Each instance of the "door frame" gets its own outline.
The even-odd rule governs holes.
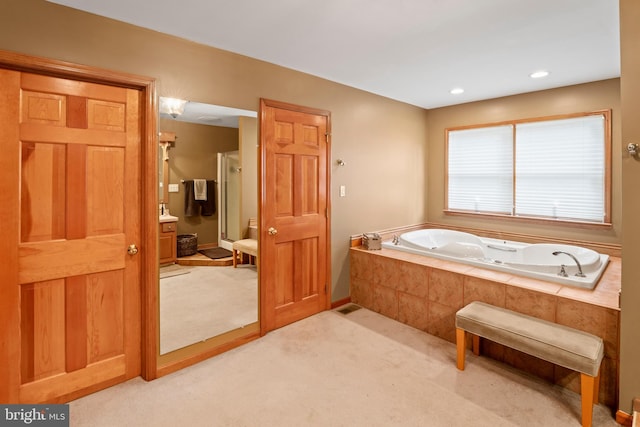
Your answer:
[[[158,151],[156,82],[154,78],[115,71],[53,59],[0,50],[0,68],[113,86],[135,89],[141,93],[140,111],[141,123],[141,158],[140,171],[142,183],[141,194],[141,238],[139,256],[143,257],[140,263],[141,315],[141,376],[146,379],[154,379],[156,370],[156,357],[158,346],[158,325],[157,290],[153,292],[158,282],[158,271],[157,267],[158,253],[157,231],[158,179],[156,172]],[[17,262],[17,251],[14,247],[17,240],[19,224],[4,224],[7,234],[0,242],[0,253],[6,262]],[[11,310],[3,306],[4,301],[0,301],[0,321],[10,328],[19,329],[20,321],[17,317],[10,314]],[[16,356],[20,350],[20,343],[8,342],[4,347],[0,346],[0,360]],[[0,167],[8,166],[17,160],[12,155],[0,156]],[[10,364],[0,364],[0,377],[10,378],[14,381],[15,375],[6,371]],[[0,281],[7,283],[17,282],[16,278],[5,276],[0,269]],[[0,396],[2,401],[15,401],[18,396]],[[0,210],[0,217],[4,216],[1,210],[10,208],[4,205]],[[9,298],[10,303],[15,298]]]
[[[303,106],[264,98],[260,98],[259,117],[259,160],[258,171],[259,181],[258,185],[259,191],[258,215],[260,223],[258,245],[258,278],[263,277],[262,270],[272,267],[259,261],[264,259],[263,254],[264,246],[260,244],[263,234],[263,209],[268,202],[265,189],[266,147],[264,129],[264,123],[267,119],[266,114],[266,107],[270,107],[315,115],[325,116],[327,121],[326,131],[327,135],[326,144],[327,155],[326,168],[326,185],[325,189],[327,197],[326,203],[326,270],[327,286],[325,310],[331,309],[332,282],[331,267],[332,267],[331,248],[331,136],[331,113],[327,110]],[[259,284],[259,313],[260,333],[262,337],[268,332],[267,327],[268,323],[265,318],[268,311],[264,304],[269,298],[265,298],[267,290],[266,286]]]

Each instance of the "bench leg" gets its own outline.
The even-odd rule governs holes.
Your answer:
[[[480,354],[480,336],[474,334],[473,336],[472,334],[472,350],[474,355],[479,356]]]
[[[464,370],[465,360],[465,330],[458,328],[456,328],[456,336],[457,358],[457,368],[460,370]]]
[[[592,423],[593,409],[593,405],[598,402],[599,384],[599,374],[595,377],[594,377],[581,373],[581,396],[582,418],[582,427],[591,427]]]
[[[236,249],[232,249],[233,267],[236,268],[237,266],[238,251]]]

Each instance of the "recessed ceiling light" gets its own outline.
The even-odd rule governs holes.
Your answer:
[[[549,75],[549,72],[544,70],[539,70],[541,71],[537,71],[530,74],[530,77],[536,79],[545,77]]]
[[[460,88],[454,88],[450,90],[450,92],[451,94],[456,95],[464,93],[464,89]]]

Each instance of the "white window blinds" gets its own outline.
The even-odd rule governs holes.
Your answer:
[[[513,201],[513,136],[512,125],[472,129],[450,132],[448,142],[448,204],[450,209],[480,212],[511,213]]]
[[[516,166],[515,215],[540,216],[564,219],[577,219],[600,222],[604,220],[605,208],[604,204],[605,192],[604,174],[605,170],[604,127],[604,118],[598,115],[559,120],[521,124],[516,126]]]
[[[596,222],[604,222],[606,215],[606,121],[603,114],[590,114],[578,117],[552,120],[545,120],[469,129],[448,131],[447,160],[447,209],[461,211]]]

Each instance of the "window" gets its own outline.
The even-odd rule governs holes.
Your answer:
[[[609,185],[610,181],[610,110],[598,112],[559,117],[517,121],[492,125],[447,130],[447,211],[478,214],[487,214],[564,221],[598,223],[610,223]]]

